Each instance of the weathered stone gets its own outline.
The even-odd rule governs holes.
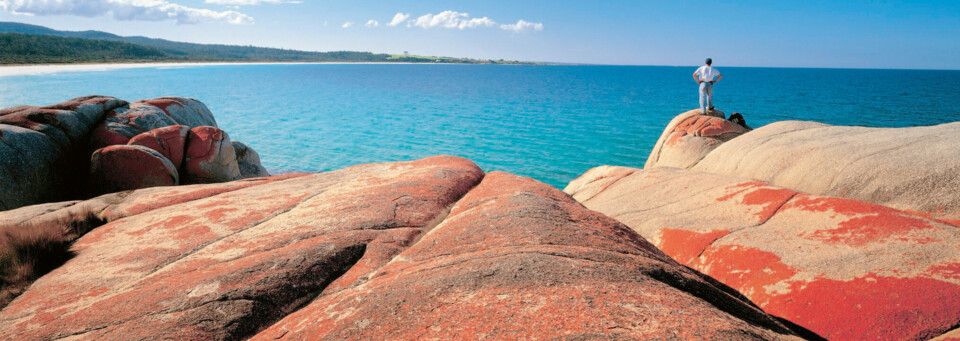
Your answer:
[[[0,211],[37,203],[73,199],[83,196],[85,187],[75,185],[85,183],[89,164],[89,152],[86,141],[93,127],[102,119],[107,111],[127,104],[123,101],[112,97],[88,96],[45,107],[19,106],[0,110],[0,180]]]
[[[138,145],[150,148],[159,152],[165,156],[176,167],[178,171],[182,171],[182,167],[188,134],[190,128],[182,125],[175,125],[154,129],[131,138],[128,144],[133,145]]]
[[[943,221],[862,201],[801,193],[755,180],[662,167],[645,170],[605,166],[592,169],[571,183],[565,191],[588,207],[613,217],[629,226],[673,258],[738,290],[769,313],[789,320],[832,340],[898,340],[929,339],[954,327],[960,318],[960,249],[960,229]]]
[[[160,109],[179,124],[191,127],[210,126],[217,127],[216,121],[210,110],[200,101],[192,98],[180,97],[163,97],[159,98],[134,102],[136,104],[146,104]]]
[[[879,128],[832,126],[810,122],[786,121],[766,125],[718,146],[691,169],[712,173],[751,178],[813,194],[850,198],[915,212],[960,224],[960,196],[956,193],[960,185],[960,150],[955,138],[960,132],[960,122],[924,127],[896,128]]]
[[[94,200],[102,203],[85,207],[86,211],[114,199],[104,210],[120,209],[130,215],[97,228],[79,239],[71,249],[77,256],[32,284],[28,290],[0,311],[0,339],[53,339],[66,337],[89,340],[126,339],[244,339],[315,297],[336,279],[339,287],[349,287],[361,281],[444,217],[449,206],[482,179],[483,172],[468,160],[451,157],[435,157],[412,162],[364,165],[322,174],[278,177],[219,184],[137,190],[125,198],[114,193]],[[136,195],[137,204],[124,203]],[[150,192],[147,198],[136,193]],[[53,211],[40,216],[57,215]]]
[[[722,112],[713,110],[708,111],[708,115],[702,115],[700,109],[696,109],[680,114],[669,123],[654,147],[644,167],[649,168],[657,166],[688,168],[694,165],[715,148],[723,143],[750,130],[725,119]]]
[[[625,226],[596,212],[589,211],[556,189],[530,179],[499,172],[488,174],[480,185],[459,201],[445,220],[381,268],[368,275],[368,280],[326,291],[321,297],[255,336],[253,340],[299,339],[468,339],[480,337],[494,339],[697,339],[736,340],[789,338],[790,330],[727,288],[674,262]]]
[[[90,182],[92,192],[107,193],[158,186],[173,186],[179,184],[179,174],[175,166],[161,153],[153,149],[139,145],[114,145],[97,150],[91,155]]]
[[[205,183],[229,181],[242,178],[236,157],[235,150],[227,133],[215,127],[202,126],[190,129],[188,136],[184,164],[185,180],[189,183]]]
[[[108,146],[116,142],[123,142],[119,144],[125,144],[133,137],[148,131],[178,124],[175,120],[170,117],[163,111],[156,107],[135,102],[126,107],[118,108],[108,113],[105,119],[95,131],[91,141],[91,148],[100,148]]]
[[[263,177],[271,175],[267,171],[261,164],[259,154],[254,150],[242,142],[236,141],[232,141],[232,145],[235,151],[236,157],[242,178]]]

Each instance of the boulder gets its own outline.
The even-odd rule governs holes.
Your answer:
[[[435,157],[412,162],[363,165],[327,173],[219,184],[147,189],[150,198],[138,197],[137,201],[152,203],[149,210],[101,225],[81,238],[71,247],[77,256],[33,283],[28,290],[0,311],[0,330],[4,330],[3,339],[52,339],[68,337],[75,339],[245,339],[319,295],[334,282],[342,288],[360,282],[445,217],[449,207],[480,180],[484,173],[469,160],[451,157]],[[134,208],[112,194],[119,202],[104,208]],[[235,183],[248,184],[241,188],[224,188]],[[189,193],[189,200],[171,199]],[[210,187],[216,190],[196,196]]]
[[[449,216],[414,244],[358,284],[330,291],[257,335],[253,340],[300,339],[469,339],[473,338],[508,339],[540,338],[545,339],[788,339],[793,332],[725,287],[672,261],[642,238],[614,220],[587,209],[547,184],[501,172],[493,172],[454,206]]]
[[[66,200],[82,197],[84,186],[75,185],[85,183],[89,166],[89,152],[87,140],[95,125],[102,120],[106,112],[125,105],[124,101],[112,97],[88,96],[45,107],[19,106],[0,110],[0,187],[0,211],[37,203]]]
[[[134,102],[128,106],[115,109],[107,114],[105,120],[96,128],[90,142],[92,148],[97,149],[116,144],[126,144],[132,138],[148,131],[178,124],[176,121],[159,108],[141,103]]]
[[[237,160],[235,150],[227,133],[215,127],[203,126],[190,129],[188,136],[183,168],[185,179],[188,183],[205,183],[229,181],[242,178]]]
[[[161,110],[179,124],[191,127],[208,126],[217,127],[216,121],[212,113],[205,104],[196,99],[181,97],[163,97],[155,99],[141,100],[133,103],[138,104],[143,104],[152,106]]]
[[[239,141],[232,141],[232,145],[234,149],[240,172],[243,178],[263,177],[271,175],[267,171],[261,164],[259,154],[254,150],[245,144]]]
[[[187,139],[190,128],[182,125],[174,125],[161,128],[154,129],[136,136],[131,139],[127,144],[147,147],[159,152],[169,160],[176,167],[178,171],[182,171],[182,167]]]
[[[214,184],[151,188],[110,194],[82,202],[0,212],[0,222],[30,219],[40,222],[97,216],[105,223],[78,239],[70,250],[77,256],[36,281],[23,293],[0,311],[0,339],[175,339],[356,338],[385,339],[423,337],[583,338],[797,339],[796,333],[816,337],[766,314],[733,290],[668,258],[632,231],[608,217],[589,210],[546,184],[503,173],[484,174],[473,162],[457,157],[433,157],[411,162],[361,165],[327,173],[287,175]]]
[[[725,119],[724,113],[714,110],[709,111],[704,116],[698,108],[681,114],[676,117],[669,123],[656,143],[645,164],[645,168],[660,166],[687,168],[694,165],[715,148],[721,144],[749,131],[749,129]]]
[[[107,193],[158,186],[173,186],[179,184],[179,174],[174,164],[161,153],[153,149],[139,145],[114,145],[97,150],[91,155],[90,182],[92,192]]]
[[[960,184],[960,148],[954,139],[960,132],[960,122],[924,127],[894,128],[878,128],[834,126],[810,122],[786,121],[766,125],[720,145],[690,169],[706,172],[756,179],[780,186],[814,194],[854,199],[919,213],[960,225],[960,197],[957,193]]]
[[[960,317],[960,248],[960,229],[948,223],[910,212],[857,200],[808,194],[750,179],[664,167],[648,169],[603,166],[591,170],[569,184],[565,190],[587,207],[608,215],[629,226],[676,260],[732,287],[748,297],[767,312],[803,326],[831,340],[916,340],[932,338],[954,328]]]

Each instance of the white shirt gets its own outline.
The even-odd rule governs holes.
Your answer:
[[[710,66],[704,65],[699,67],[694,74],[698,76],[699,80],[706,82],[714,81],[714,78],[720,76],[720,72]]]

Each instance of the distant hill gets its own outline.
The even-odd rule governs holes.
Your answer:
[[[42,35],[11,33],[0,33],[0,64],[66,63],[75,62],[112,62],[123,61],[128,62],[174,60],[183,60],[155,48],[122,42],[102,40],[71,38]]]
[[[457,63],[493,63],[514,64],[519,63],[514,61],[494,61],[441,57],[401,56],[350,51],[316,52],[248,46],[188,43],[138,36],[122,36],[100,31],[59,31],[42,26],[11,22],[0,22],[0,33],[11,33],[3,35],[6,43],[17,44],[9,49],[15,54],[0,56],[0,63],[9,64],[92,62],[133,61],[262,61],[295,62],[434,62]],[[99,43],[44,39],[43,36],[49,36],[103,42]],[[23,45],[29,43],[41,44],[34,50]],[[0,51],[4,52],[8,51],[7,46],[0,46]],[[63,49],[69,47],[80,49],[76,51]]]

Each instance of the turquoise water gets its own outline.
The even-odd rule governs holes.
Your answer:
[[[333,170],[360,163],[408,160],[439,154],[458,155],[472,159],[487,171],[498,170],[529,176],[561,188],[588,169],[603,164],[641,167],[666,123],[678,113],[697,107],[697,88],[691,77],[694,67],[428,65],[372,65],[328,64],[320,65],[240,65],[134,69],[0,77],[0,107],[24,104],[45,105],[87,94],[108,95],[130,100],[169,96],[195,97],[209,105],[219,124],[233,139],[245,142],[260,153],[264,166],[272,173]],[[715,105],[724,112],[743,112],[749,124],[755,127],[775,121],[793,119],[822,121],[829,124],[898,127],[960,121],[960,71],[739,68],[718,67],[725,77],[715,88]]]

